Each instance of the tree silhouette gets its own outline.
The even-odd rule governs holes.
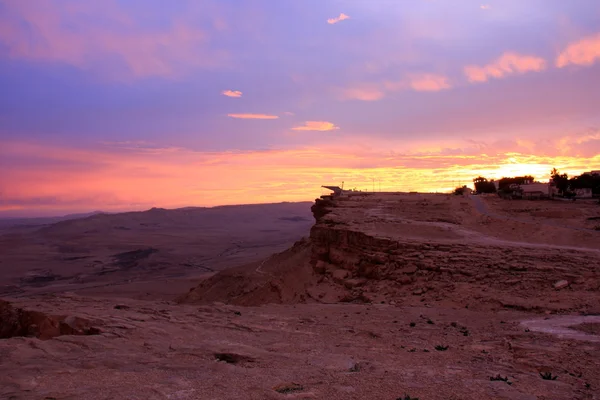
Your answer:
[[[496,192],[496,188],[494,182],[495,181],[489,181],[484,177],[480,176],[472,180],[474,181],[475,190],[479,193],[494,193]]]
[[[560,194],[567,195],[569,192],[570,184],[568,176],[566,173],[562,174],[555,168],[554,167],[551,171],[551,176],[552,180],[558,189]]]

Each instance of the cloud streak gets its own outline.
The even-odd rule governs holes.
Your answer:
[[[599,61],[600,61],[600,33],[592,35],[570,44],[560,53],[555,62],[557,67],[562,68],[570,65],[589,66]]]
[[[435,92],[452,88],[452,86],[447,76],[439,74],[425,73],[419,74],[410,74],[405,78],[399,81],[388,81],[380,83],[361,84],[342,89],[338,89],[338,99],[345,100],[376,101],[383,99],[387,94],[405,90],[410,90],[418,92]]]
[[[298,131],[322,131],[320,132],[336,130],[341,129],[334,124],[330,122],[324,121],[308,121],[302,126],[292,128],[293,130]]]
[[[261,114],[246,113],[243,113],[239,114],[228,114],[228,117],[236,119],[251,119],[266,120],[270,120],[277,119],[280,117],[275,115]]]
[[[226,90],[222,92],[222,95],[229,97],[235,98],[239,98],[242,97],[243,93],[240,91]]]
[[[340,22],[351,18],[347,15],[343,13],[342,13],[337,17],[328,19],[327,22],[330,24],[336,24]]]
[[[423,74],[419,75],[414,75],[409,79],[408,84],[410,88],[416,91],[434,92],[451,88],[451,86],[447,77],[442,75],[432,74]]]
[[[505,52],[502,56],[491,63],[483,66],[469,65],[464,68],[464,73],[468,80],[473,83],[487,82],[490,79],[500,79],[510,75],[523,74],[529,72],[538,72],[546,69],[546,61],[542,58],[534,56],[522,55],[512,52]]]

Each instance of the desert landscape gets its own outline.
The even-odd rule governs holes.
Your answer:
[[[95,216],[38,227],[25,226],[5,228],[1,237],[3,300],[0,304],[0,397],[10,399],[472,399],[600,399],[600,294],[600,208],[595,202],[511,201],[492,196],[465,196],[407,193],[357,193],[338,197],[325,196],[312,203],[289,203],[209,209],[151,210],[146,212]]]

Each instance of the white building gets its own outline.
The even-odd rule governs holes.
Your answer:
[[[529,183],[527,184],[519,185],[520,190],[522,191],[523,197],[528,198],[542,198],[550,196],[551,192],[550,191],[550,183]]]

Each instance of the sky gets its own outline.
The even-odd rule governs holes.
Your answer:
[[[323,194],[320,185],[337,185],[364,190],[447,192],[481,174],[491,179],[528,173],[544,181],[553,167],[572,175],[600,168],[600,2],[594,0],[159,0],[0,0],[0,216],[55,215],[96,210],[111,211],[311,200]]]

